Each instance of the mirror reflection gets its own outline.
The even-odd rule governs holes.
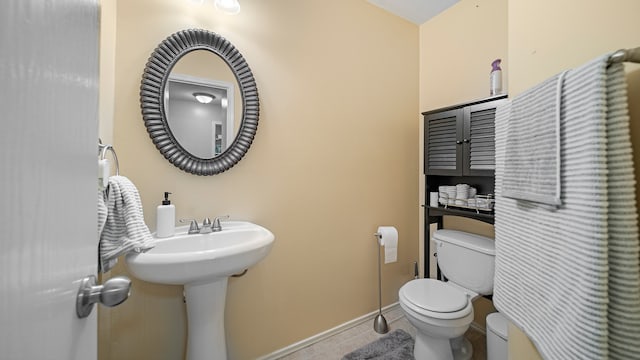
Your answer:
[[[187,151],[196,156],[205,159],[210,159],[222,153],[234,137],[234,124],[233,107],[234,101],[233,84],[224,82],[192,77],[186,75],[171,73],[165,88],[165,105],[168,126],[175,138]]]
[[[260,108],[257,85],[249,66],[240,52],[228,40],[213,32],[201,29],[187,29],[172,34],[159,44],[149,58],[142,76],[140,91],[140,104],[143,118],[148,134],[156,148],[171,164],[188,173],[204,176],[215,175],[229,170],[243,158],[253,142],[258,126]]]
[[[167,125],[177,141],[186,150],[193,155],[202,159],[211,159],[223,153],[233,142],[239,128],[242,114],[240,92],[235,76],[227,64],[216,54],[207,50],[195,50],[188,53],[179,60],[172,70],[165,85],[164,98],[164,103]]]

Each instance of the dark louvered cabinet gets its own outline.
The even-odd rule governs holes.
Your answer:
[[[429,230],[430,224],[437,223],[439,228],[443,228],[443,215],[460,216],[470,218],[493,224],[494,216],[492,211],[480,211],[454,205],[446,205],[430,206],[430,193],[439,191],[440,186],[453,186],[459,184],[468,184],[477,189],[478,194],[489,195],[494,193],[495,156],[495,114],[497,106],[506,100],[506,94],[422,113],[424,117],[424,158],[425,192],[425,273],[428,273],[431,256]]]
[[[455,109],[451,110],[428,114],[424,114],[425,128],[425,173],[436,175],[462,175],[462,154],[464,115],[463,109]]]
[[[426,175],[473,176],[493,176],[495,167],[494,128],[495,109],[500,101],[504,101],[505,95],[488,99],[424,113],[425,128],[424,170]]]

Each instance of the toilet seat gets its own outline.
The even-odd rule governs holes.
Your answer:
[[[472,312],[473,308],[468,296],[463,292],[455,287],[451,286],[444,282],[433,279],[420,279],[408,282],[400,289],[399,294],[401,302],[415,312],[425,316],[437,319],[455,319],[463,317]]]
[[[410,281],[404,289],[406,299],[416,306],[426,310],[434,312],[449,313],[462,310],[468,304],[468,298],[463,292],[440,281],[429,279],[424,279],[424,281]]]

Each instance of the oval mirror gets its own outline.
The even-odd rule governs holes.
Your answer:
[[[140,94],[143,119],[148,133],[159,152],[175,166],[187,172],[199,175],[214,175],[232,168],[245,154],[253,141],[258,126],[259,106],[257,88],[250,68],[240,53],[230,42],[219,35],[206,30],[193,29],[176,32],[159,44],[150,57],[143,74]]]

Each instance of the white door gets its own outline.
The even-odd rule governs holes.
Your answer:
[[[93,360],[97,359],[97,321],[95,308],[89,317],[80,320],[76,315],[75,302],[80,280],[87,275],[95,275],[97,270],[97,174],[99,11],[98,0],[0,0],[0,307],[0,359],[44,359],[61,360],[72,359]]]

